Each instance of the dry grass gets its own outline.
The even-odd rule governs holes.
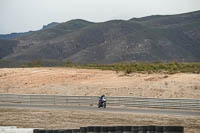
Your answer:
[[[200,129],[200,117],[179,116],[159,115],[144,114],[122,113],[101,112],[77,111],[56,110],[52,110],[20,109],[0,109],[0,126],[14,126],[28,128],[46,128],[50,129],[52,128],[56,129],[71,128],[78,128],[82,126],[109,125],[168,125],[172,126],[173,125],[184,126],[185,128],[185,133],[199,133]]]

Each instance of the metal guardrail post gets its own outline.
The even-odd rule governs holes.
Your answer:
[[[132,126],[132,133],[138,133],[139,131],[139,126]]]
[[[178,126],[165,126],[163,132],[166,133],[184,133],[184,127]]]
[[[94,127],[90,126],[88,127],[87,128],[87,133],[94,133]]]
[[[30,105],[32,104],[31,101],[31,94],[30,96],[29,99],[30,97],[29,101]]]
[[[87,133],[87,127],[80,127],[80,133]]]
[[[121,102],[121,98],[119,96],[119,105],[123,104]]]
[[[162,126],[156,126],[155,129],[155,133],[163,133],[164,127]]]
[[[65,98],[67,99],[65,99],[66,103],[66,106],[68,104],[68,100],[66,96]]]
[[[101,128],[101,133],[109,133],[109,127],[103,126]]]
[[[116,133],[123,133],[123,126],[116,126],[115,131],[116,129]]]
[[[116,133],[116,128],[114,126],[110,126],[112,127],[109,127],[109,133]]]
[[[101,127],[99,126],[95,126],[94,129],[94,133],[100,133],[101,131]]]
[[[53,96],[54,100],[54,105],[56,105],[56,96],[55,95]]]
[[[123,133],[132,133],[132,127],[130,126],[123,126]]]
[[[182,104],[180,100],[179,103],[179,110],[182,106]]]
[[[80,129],[72,129],[72,133],[80,133]],[[64,133],[64,132],[63,131],[63,133]]]
[[[165,102],[164,104],[162,100],[161,107],[161,109],[165,109]]]
[[[33,133],[47,133],[45,129],[35,129],[34,128]]]
[[[154,126],[147,126],[147,131],[150,133],[155,133],[155,131],[156,127]]]
[[[145,133],[149,130],[147,130],[147,126],[140,126],[139,129],[139,133]]]

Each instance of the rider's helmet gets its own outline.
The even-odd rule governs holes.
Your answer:
[[[100,100],[101,99],[106,96],[104,94],[100,96]]]
[[[104,93],[101,97],[101,98],[105,97]]]

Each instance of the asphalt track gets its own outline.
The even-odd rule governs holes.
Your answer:
[[[153,114],[166,115],[170,115],[187,116],[199,116],[200,118],[200,113],[199,111],[185,110],[163,109],[157,109],[145,108],[147,109],[141,108],[136,108],[118,107],[108,107],[104,109],[105,108],[99,108],[91,106],[77,106],[55,105],[40,105],[24,104],[20,104],[0,103],[0,108],[7,108],[24,109],[37,109],[54,110],[75,110],[82,111],[105,112],[111,112],[132,113]]]

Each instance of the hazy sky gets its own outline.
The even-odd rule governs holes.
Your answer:
[[[100,22],[109,20],[114,19],[129,19],[135,17],[142,17],[144,16],[162,14],[160,15],[169,14],[176,14],[194,11],[200,10],[200,0],[0,0],[0,34],[15,32],[22,32],[32,30],[36,30],[40,29],[44,25],[53,22],[64,22],[73,19],[84,19],[89,21]]]

